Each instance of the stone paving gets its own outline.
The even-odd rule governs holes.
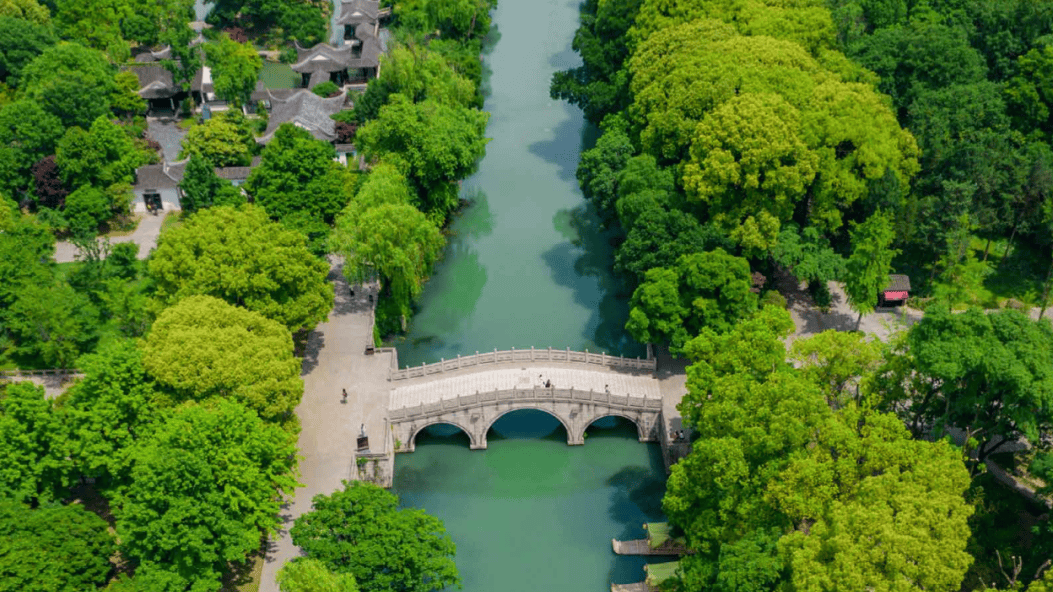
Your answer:
[[[170,163],[178,160],[182,140],[188,132],[178,127],[178,119],[171,116],[152,116],[147,118],[147,133],[150,138],[158,142],[162,147],[164,160]]]
[[[393,452],[393,443],[386,433],[388,396],[390,387],[387,376],[393,361],[391,353],[379,352],[374,355],[365,355],[366,347],[372,340],[373,308],[368,296],[376,294],[376,286],[366,288],[356,287],[355,296],[350,295],[348,285],[340,272],[341,263],[334,258],[329,277],[336,289],[335,305],[327,321],[319,325],[309,338],[303,363],[304,395],[296,411],[301,423],[298,445],[302,459],[299,466],[301,487],[297,489],[291,502],[285,505],[281,513],[282,523],[279,534],[269,541],[259,591],[264,592],[279,592],[274,578],[281,565],[300,554],[287,533],[296,518],[311,509],[313,496],[332,493],[342,487],[341,481],[356,479],[355,463],[356,439],[363,425],[369,438],[371,452]],[[341,401],[341,391],[345,387],[349,394],[346,404]]]
[[[143,214],[137,227],[130,235],[109,238],[111,244],[116,244],[130,242],[136,243],[139,247],[137,258],[141,260],[146,259],[151,250],[155,248],[160,234],[165,215],[175,215],[175,212],[168,211],[157,214]],[[55,261],[59,263],[66,263],[75,261],[79,251],[76,246],[67,241],[56,242]]]
[[[651,399],[659,399],[661,395],[657,381],[648,376],[607,371],[586,370],[562,367],[527,367],[518,368],[490,369],[444,378],[435,378],[431,381],[393,388],[390,397],[390,408],[395,409],[435,403],[441,400],[452,400],[458,396],[502,390],[544,388],[547,382],[559,389],[573,388],[584,391],[607,392],[616,395],[626,395]]]

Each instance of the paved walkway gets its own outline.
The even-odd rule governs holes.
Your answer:
[[[261,579],[260,592],[279,592],[274,579],[279,568],[299,553],[287,533],[296,517],[310,510],[312,497],[319,494],[328,494],[341,488],[341,480],[354,478],[356,436],[363,423],[370,440],[371,452],[391,451],[392,444],[385,431],[389,388],[388,371],[392,363],[392,354],[379,352],[370,356],[363,355],[372,338],[373,311],[368,296],[376,291],[357,288],[355,297],[350,297],[348,285],[340,272],[341,264],[334,261],[329,277],[336,287],[335,305],[326,322],[319,325],[309,338],[303,363],[304,395],[296,411],[301,423],[298,446],[302,457],[300,465],[302,487],[296,490],[293,500],[283,508],[281,515],[283,522],[279,535],[270,541]],[[349,394],[346,405],[341,402],[341,388],[346,388]]]
[[[178,156],[182,147],[181,143],[188,131],[178,127],[179,120],[173,116],[151,116],[147,118],[147,133],[148,137],[158,142],[162,146],[164,160],[170,163],[178,160]]]
[[[147,213],[141,214],[142,217],[136,229],[130,235],[110,238],[111,244],[131,242],[139,245],[138,259],[142,260],[147,258],[151,250],[155,248],[160,234],[162,224],[166,214],[176,214],[170,210],[155,215]],[[66,263],[75,261],[79,251],[72,243],[65,241],[56,242],[55,261],[59,263]]]
[[[392,388],[390,400],[390,409],[397,409],[437,403],[441,400],[453,400],[459,396],[503,390],[545,388],[546,382],[559,389],[573,388],[577,390],[603,393],[608,391],[612,394],[655,399],[661,398],[658,383],[648,375],[632,374],[614,371],[587,370],[546,366],[496,369],[485,365],[473,372],[453,376],[439,375],[430,381]],[[392,384],[398,385],[401,381]]]

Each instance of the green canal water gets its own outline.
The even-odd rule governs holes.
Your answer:
[[[591,139],[578,109],[547,96],[552,72],[579,64],[571,44],[579,13],[575,0],[502,0],[493,17],[501,38],[484,60],[491,71],[486,109],[492,114],[487,133],[492,139],[477,174],[465,182],[465,194],[476,199],[451,226],[452,234],[446,254],[428,283],[406,338],[396,343],[403,367],[485,350],[538,347],[585,349],[636,356],[644,353],[622,330],[627,316],[626,298],[611,275],[609,237],[599,229],[596,216],[585,207],[574,176],[581,145]],[[642,580],[643,559],[613,555],[611,538],[642,538],[642,522],[661,519],[660,502],[665,486],[659,446],[637,442],[635,427],[622,419],[602,418],[589,429],[585,446],[567,447],[565,431],[556,419],[540,411],[519,411],[502,417],[489,432],[487,451],[469,451],[467,436],[450,426],[433,426],[417,437],[416,452],[397,456],[394,489],[405,506],[422,508],[442,519],[457,546],[457,563],[467,592],[606,592],[611,584]]]

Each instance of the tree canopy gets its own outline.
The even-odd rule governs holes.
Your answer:
[[[46,400],[43,388],[26,382],[0,385],[0,477],[0,497],[13,500],[19,503],[36,505],[56,500],[64,485],[66,466],[59,420],[50,401]]]
[[[144,571],[166,572],[182,584],[199,590],[219,588],[221,574],[229,563],[242,561],[259,547],[261,535],[276,530],[283,496],[295,488],[296,443],[289,433],[263,422],[255,413],[232,401],[219,400],[206,405],[189,404],[175,410],[135,448],[131,485],[117,498],[114,512],[121,553]]]
[[[105,582],[112,568],[110,561],[116,546],[105,521],[77,504],[31,509],[8,500],[0,500],[0,560],[4,565],[0,588],[4,592],[20,592],[28,590],[92,590]]]
[[[398,509],[398,497],[375,485],[358,481],[344,484],[344,488],[329,495],[316,495],[312,501],[312,510],[299,517],[290,531],[294,544],[301,548],[309,559],[317,560],[335,574],[352,574],[362,592],[379,592],[393,590],[408,592],[428,592],[441,590],[452,585],[459,585],[460,581],[453,559],[456,550],[441,521],[417,509]]]
[[[46,111],[61,120],[64,126],[77,126],[87,128],[100,116],[107,114],[110,110],[110,97],[117,88],[114,79],[115,71],[103,53],[74,43],[62,43],[48,48],[22,69],[20,84],[28,98],[36,102]]]
[[[294,409],[303,394],[299,360],[293,357],[291,336],[285,327],[254,312],[238,308],[210,296],[190,296],[165,309],[155,322],[144,343],[144,369],[166,393],[172,404],[187,400],[200,401],[221,398],[233,399],[259,414],[266,421],[295,425]]]
[[[265,212],[257,207],[246,205],[239,208],[217,207],[197,213],[184,224],[163,234],[149,264],[150,273],[156,282],[156,299],[163,304],[170,304],[190,295],[200,294],[214,296],[235,305],[244,307],[283,324],[291,331],[308,330],[326,318],[333,302],[333,287],[327,283],[328,265],[309,252],[303,236],[269,220]]]
[[[210,68],[215,92],[217,96],[238,106],[248,104],[262,68],[262,60],[253,46],[248,43],[239,43],[230,39],[228,35],[220,35],[216,40],[205,44],[204,48],[207,64]]]

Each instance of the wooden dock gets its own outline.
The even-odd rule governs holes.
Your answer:
[[[611,592],[649,592],[649,588],[646,581],[628,584],[611,584]]]
[[[614,553],[621,555],[665,556],[678,556],[689,553],[687,549],[678,545],[665,544],[657,548],[652,548],[647,539],[642,539],[626,541],[620,541],[612,538],[612,545]]]

